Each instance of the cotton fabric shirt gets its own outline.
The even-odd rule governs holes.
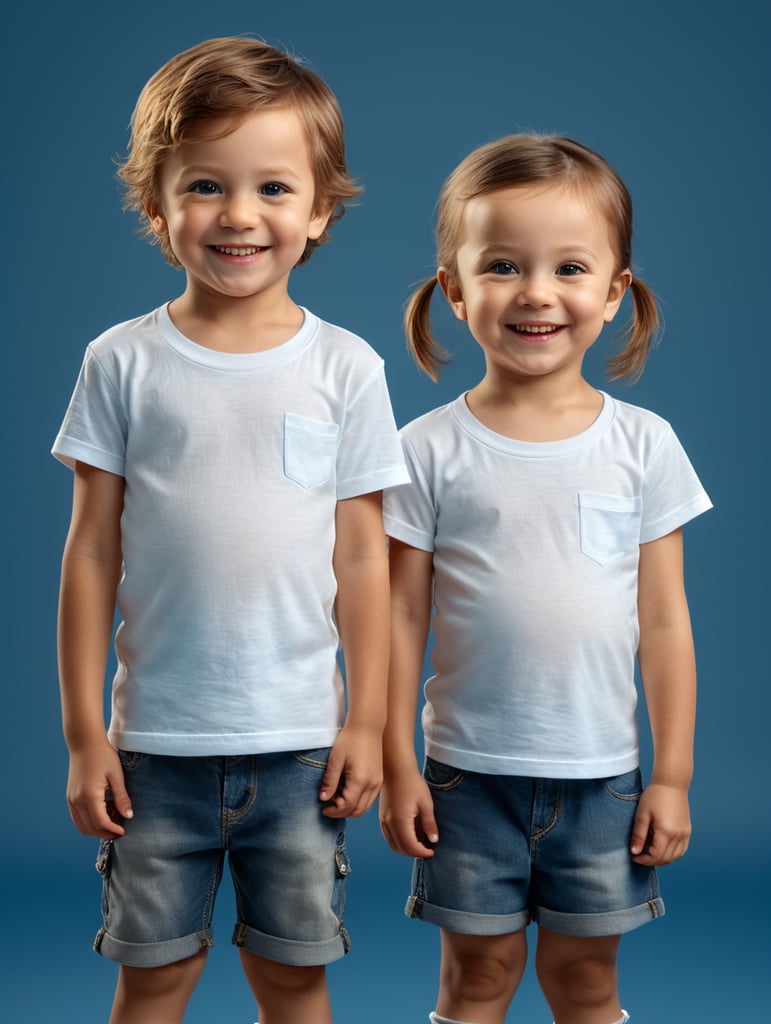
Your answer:
[[[401,432],[412,483],[386,493],[384,508],[387,534],[433,555],[435,642],[422,719],[427,754],[441,762],[479,772],[558,778],[610,777],[638,766],[639,755],[634,668],[638,643],[637,578],[640,545],[664,536],[712,506],[671,427],[656,415],[604,395],[597,420],[579,436],[548,443],[521,442],[491,432],[472,415],[464,396],[412,422]]]
[[[338,635],[332,612],[337,588],[332,566],[336,502],[404,482],[407,477],[388,395],[382,360],[363,340],[304,311],[304,323],[295,336],[276,348],[252,354],[221,353],[195,344],[175,329],[166,307],[112,328],[88,347],[72,400],[52,452],[70,467],[80,461],[126,478],[121,527],[124,565],[116,602],[121,620],[116,636],[118,667],[113,686],[110,740],[117,748],[174,755],[234,754],[308,748],[332,744],[344,717],[344,690],[337,661]]]

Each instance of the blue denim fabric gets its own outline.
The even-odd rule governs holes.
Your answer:
[[[440,838],[433,857],[415,862],[412,893],[405,913],[455,932],[470,934],[503,934],[521,930],[532,920],[554,931],[577,936],[619,935],[665,913],[655,870],[633,863],[629,851],[632,825],[642,787],[639,769],[608,779],[555,780],[483,774],[456,769],[427,758],[424,776],[432,792]]]
[[[122,838],[100,844],[97,867],[103,877],[103,926],[94,942],[96,951],[127,966],[152,967],[184,959],[213,944],[211,918],[226,854],[235,889],[238,920],[232,940],[239,946],[282,963],[304,966],[331,962],[347,953],[350,944],[343,925],[345,879],[350,869],[345,846],[345,822],[324,817],[318,794],[329,750],[232,757],[177,757],[120,752],[134,813]]]

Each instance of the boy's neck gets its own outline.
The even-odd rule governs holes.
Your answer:
[[[559,381],[552,375],[515,383],[486,375],[467,395],[467,403],[470,410],[481,423],[493,432],[516,440],[539,443],[559,441],[576,436],[589,428],[599,415],[603,405],[602,395],[582,378],[570,381]]]
[[[302,326],[304,319],[303,311],[285,292],[280,296],[250,296],[242,299],[229,297],[207,295],[187,289],[183,294],[169,304],[168,311],[174,326],[186,337],[197,344],[217,351],[243,354],[259,352],[278,347],[292,338]]]

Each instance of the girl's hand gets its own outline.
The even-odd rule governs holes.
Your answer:
[[[435,856],[433,847],[439,840],[438,828],[434,814],[433,801],[430,790],[419,772],[414,772],[386,782],[383,787],[380,800],[380,824],[384,837],[395,852],[411,857],[426,858]]]
[[[71,752],[67,796],[71,816],[78,830],[83,834],[107,840],[118,838],[126,833],[120,820],[133,818],[131,802],[125,786],[123,769],[117,752],[106,740],[102,743]]]
[[[683,856],[688,848],[691,828],[687,789],[652,782],[642,794],[636,815],[630,847],[632,858],[635,862],[648,866],[660,866],[671,862]]]
[[[348,725],[341,730],[331,751],[320,789],[319,798],[325,805],[322,814],[332,818],[360,817],[371,807],[377,797],[382,781],[382,740],[381,731],[359,728]]]

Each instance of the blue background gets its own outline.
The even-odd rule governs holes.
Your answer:
[[[641,1023],[748,1021],[768,1003],[769,821],[765,767],[769,716],[768,335],[769,8],[752,0],[549,3],[354,3],[139,0],[129,5],[83,0],[68,5],[32,2],[6,16],[3,42],[4,314],[2,417],[6,448],[3,548],[5,686],[2,871],[3,1008],[9,1021],[91,1024],[107,1019],[115,967],[90,953],[99,901],[93,842],[75,833],[64,803],[66,756],[59,728],[54,631],[59,559],[69,516],[71,477],[47,454],[68,400],[86,342],[113,322],[143,313],[180,291],[183,279],[137,236],[134,219],[121,213],[113,160],[126,147],[128,119],[141,85],[169,56],[207,37],[252,32],[305,58],[335,89],[346,117],[350,165],[367,190],[335,232],[337,237],[292,278],[295,299],[366,337],[384,355],[399,424],[471,387],[483,370],[475,344],[443,311],[436,322],[456,358],[437,387],[418,375],[405,352],[399,320],[410,286],[432,270],[434,205],[444,176],[472,147],[512,131],[532,129],[570,134],[602,152],[624,177],[636,200],[636,268],[661,297],[667,332],[640,385],[611,391],[672,421],[717,507],[686,530],[687,580],[699,657],[701,694],[693,804],[695,835],[688,858],[662,872],[668,917],[624,939],[621,956],[623,1002]],[[386,850],[373,813],[350,827],[353,859],[348,918],[355,949],[329,972],[338,1023],[423,1021],[434,1004],[438,955],[435,930],[402,917],[409,863]],[[224,885],[215,919],[219,938],[186,1019],[192,1024],[250,1024],[257,1015],[230,944],[232,903]],[[528,973],[508,1019],[550,1022],[532,973]],[[588,359],[587,375],[601,386],[603,350]]]

